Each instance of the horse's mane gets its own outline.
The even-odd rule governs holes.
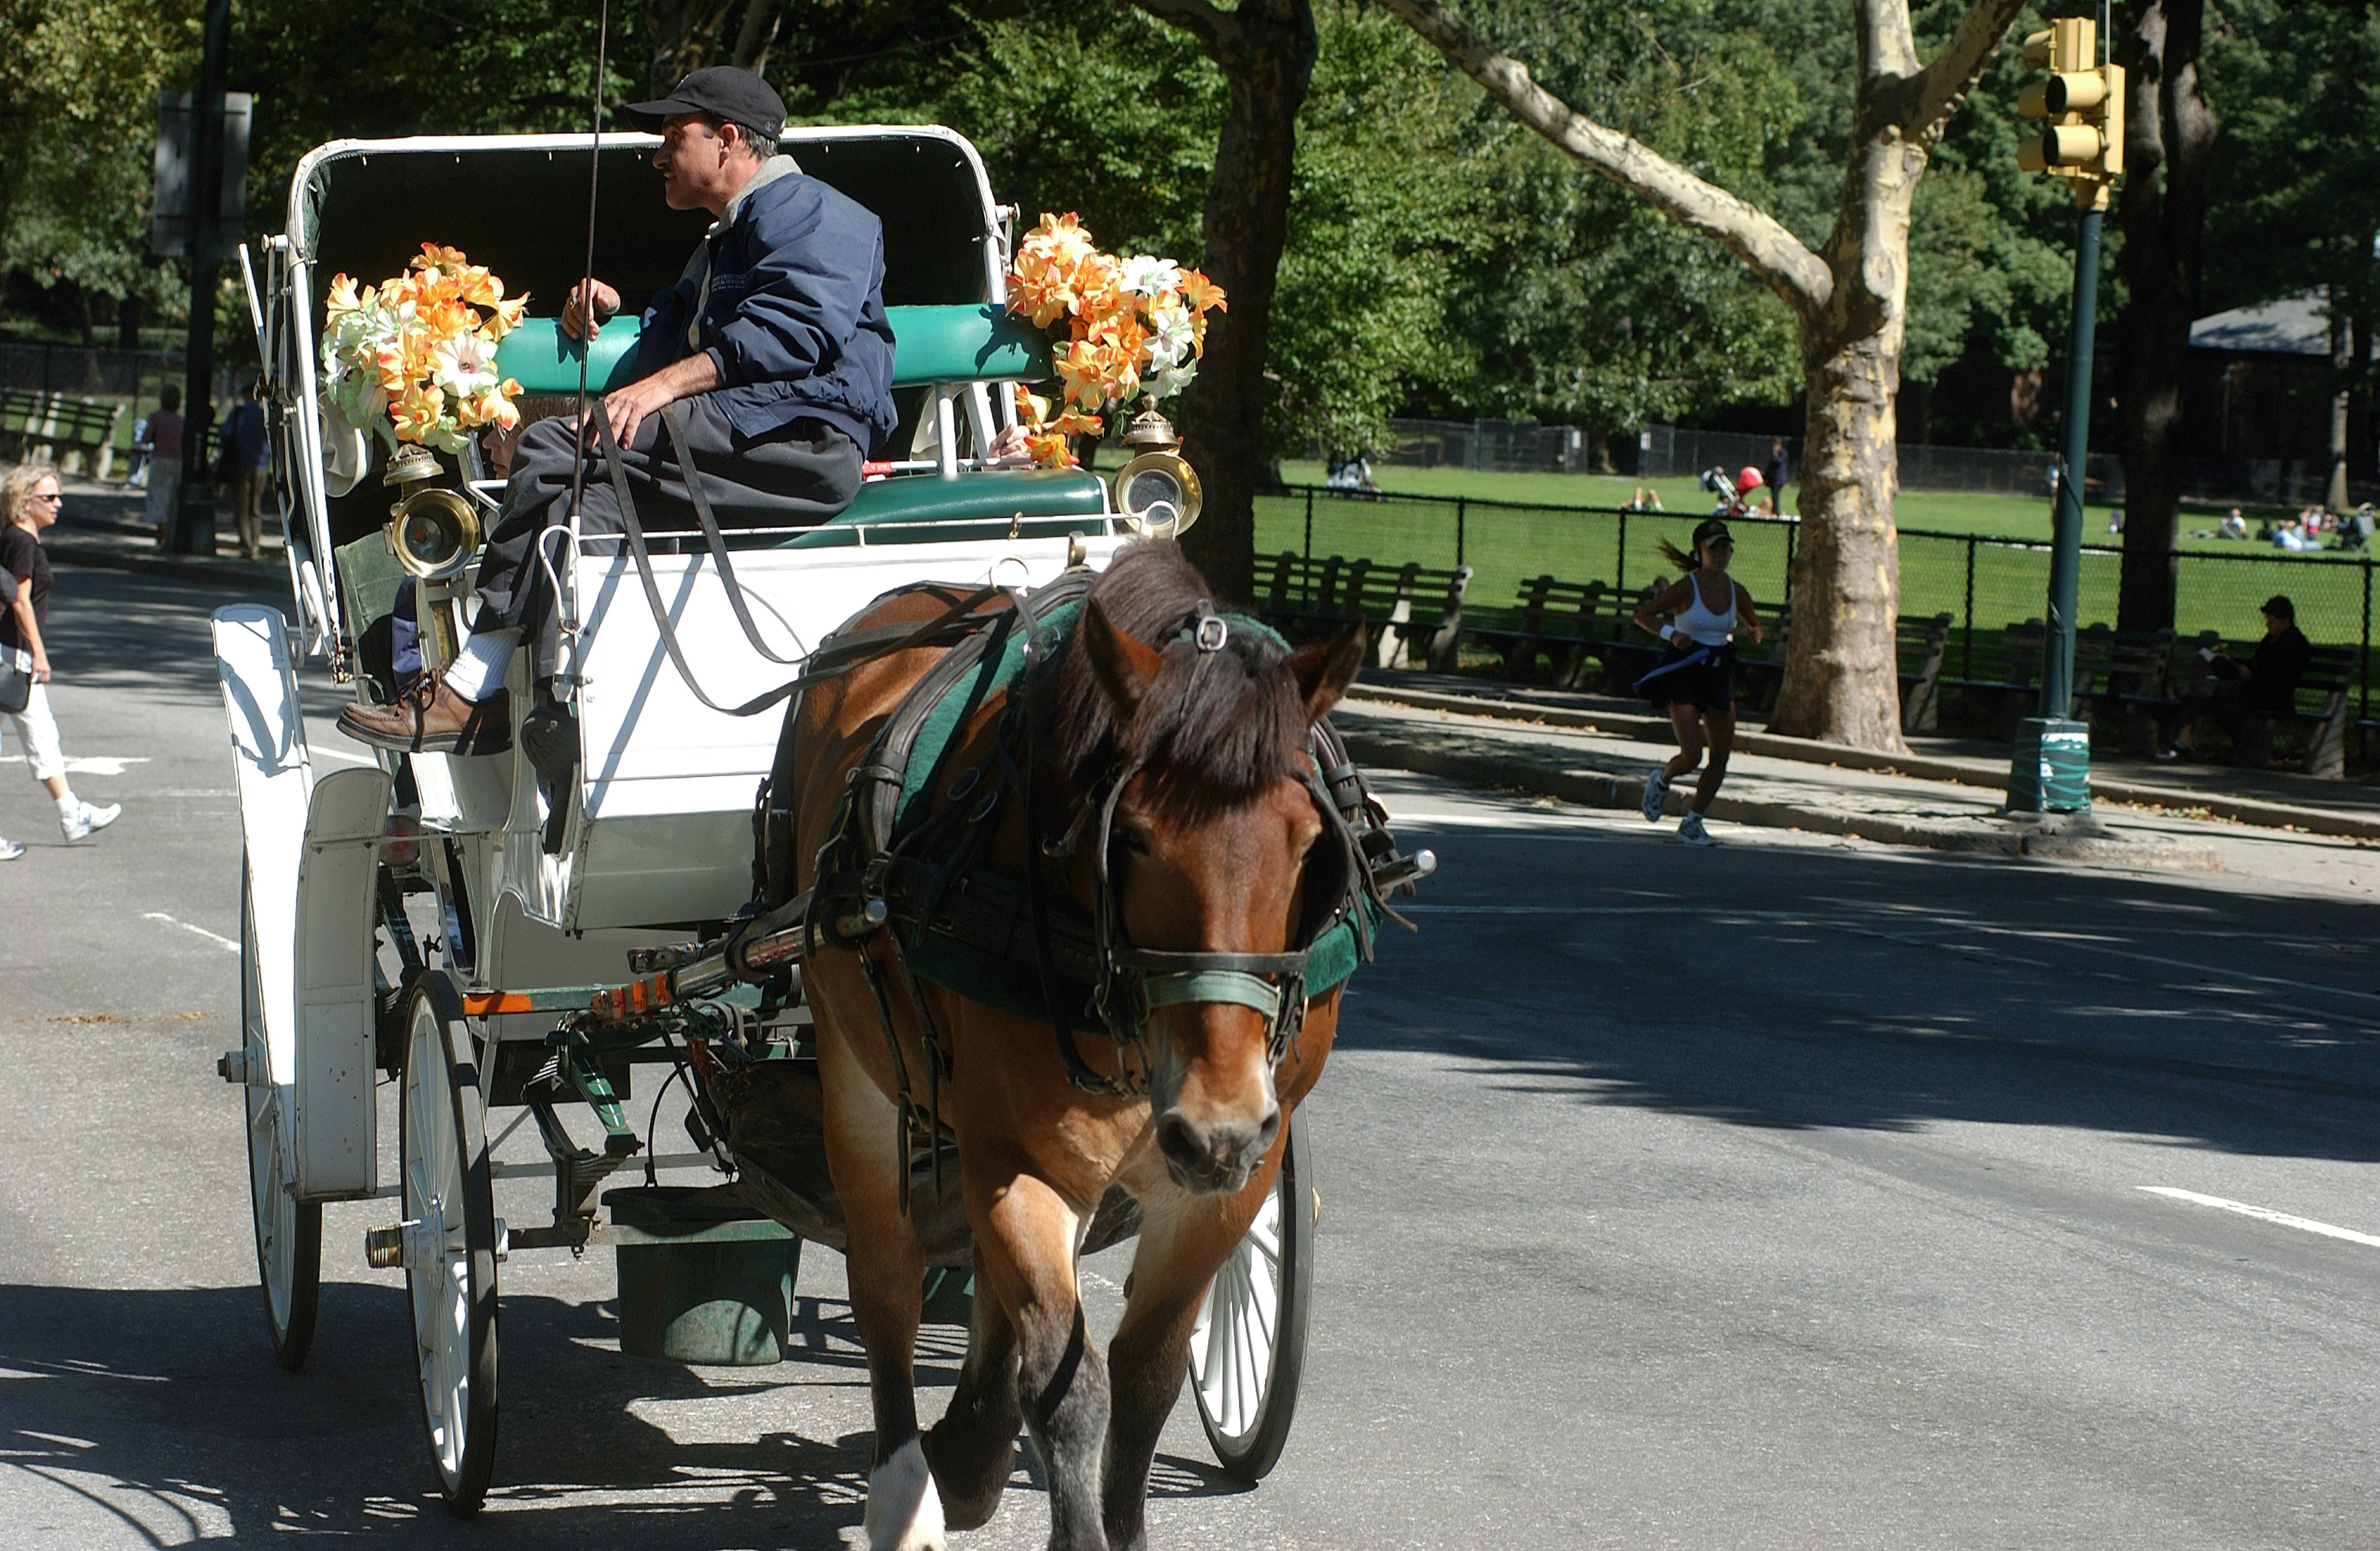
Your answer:
[[[1282,670],[1289,654],[1271,633],[1234,628],[1220,652],[1200,653],[1186,637],[1200,602],[1214,595],[1203,578],[1171,541],[1139,541],[1123,547],[1089,593],[1112,626],[1163,653],[1161,666],[1129,726],[1122,725],[1076,629],[1052,666],[1042,732],[1077,790],[1092,788],[1121,756],[1136,759],[1159,777],[1158,801],[1199,804],[1246,799],[1293,770],[1305,735],[1304,704],[1293,676]]]

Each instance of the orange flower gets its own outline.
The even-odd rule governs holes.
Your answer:
[[[1036,463],[1050,469],[1063,469],[1077,466],[1065,435],[1052,432],[1041,434],[1028,434],[1025,438],[1026,450]]]
[[[1181,292],[1187,304],[1201,314],[1208,311],[1228,311],[1224,290],[1211,282],[1201,271],[1185,269],[1182,275]]]

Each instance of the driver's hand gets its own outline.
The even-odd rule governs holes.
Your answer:
[[[632,445],[637,432],[646,419],[673,401],[673,396],[665,389],[656,387],[654,379],[647,378],[614,391],[604,397],[600,411],[608,421],[616,442],[625,449]],[[589,427],[589,445],[597,445]]]
[[[620,311],[622,300],[618,291],[599,280],[589,280],[572,287],[566,298],[559,321],[561,330],[566,336],[588,341],[604,321]]]
[[[996,462],[1023,458],[1026,455],[1026,434],[1022,425],[1011,425],[1002,428],[997,434],[989,451],[989,460]]]

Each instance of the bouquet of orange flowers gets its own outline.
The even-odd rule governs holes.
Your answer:
[[[1072,466],[1067,438],[1104,431],[1103,412],[1143,394],[1153,403],[1184,387],[1196,375],[1210,312],[1225,310],[1224,292],[1200,273],[1147,254],[1120,257],[1099,250],[1075,214],[1045,216],[1021,241],[1009,279],[1009,309],[1048,330],[1063,321],[1066,335],[1053,343],[1053,364],[1063,386],[1055,417],[1049,400],[1019,388],[1016,399],[1035,461],[1052,468]]]
[[[495,345],[521,320],[528,297],[506,299],[502,281],[455,250],[427,242],[404,275],[361,289],[343,272],[332,279],[322,349],[326,396],[353,426],[373,428],[392,443],[404,440],[458,454],[477,430],[517,425],[519,384],[494,373]]]

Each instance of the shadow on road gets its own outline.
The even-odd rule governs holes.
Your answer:
[[[865,1388],[864,1366],[845,1305],[805,1297],[796,1319],[797,1357],[778,1367],[700,1370],[620,1356],[611,1307],[510,1294],[502,1302],[503,1400],[495,1487],[477,1525],[453,1520],[437,1499],[408,1362],[408,1316],[401,1289],[340,1283],[323,1287],[320,1337],[306,1372],[288,1375],[270,1357],[254,1288],[132,1290],[0,1287],[0,1455],[7,1468],[48,1484],[34,1495],[45,1523],[88,1522],[94,1511],[154,1545],[220,1536],[395,1534],[410,1545],[483,1545],[493,1532],[508,1545],[831,1546],[858,1520],[872,1441],[866,1430],[822,1439],[770,1422],[773,1393],[795,1386]],[[763,1418],[749,1437],[678,1442],[654,1420],[678,1402],[710,1402],[701,1426],[715,1431],[722,1398]],[[1245,1490],[1209,1465],[1162,1455],[1151,1480],[1152,1496],[1207,1496]],[[947,1390],[965,1344],[963,1331],[928,1326],[919,1347],[921,1389]],[[1002,1513],[1039,1490],[1021,1468]],[[938,1416],[943,1398],[928,1392],[920,1409]]]
[[[1588,1104],[1641,1105],[1761,1127],[1902,1129],[1957,1120],[2097,1130],[2232,1152],[2362,1160],[2380,1159],[2380,1137],[2367,1124],[2380,1083],[2380,905],[2260,893],[2233,882],[1978,861],[1939,853],[1738,845],[1698,854],[1614,829],[1536,833],[1517,814],[1512,828],[1399,826],[1443,859],[1418,913],[1419,941],[1390,932],[1350,997],[1344,1045],[1459,1054],[1513,1085],[1575,1091]]]

